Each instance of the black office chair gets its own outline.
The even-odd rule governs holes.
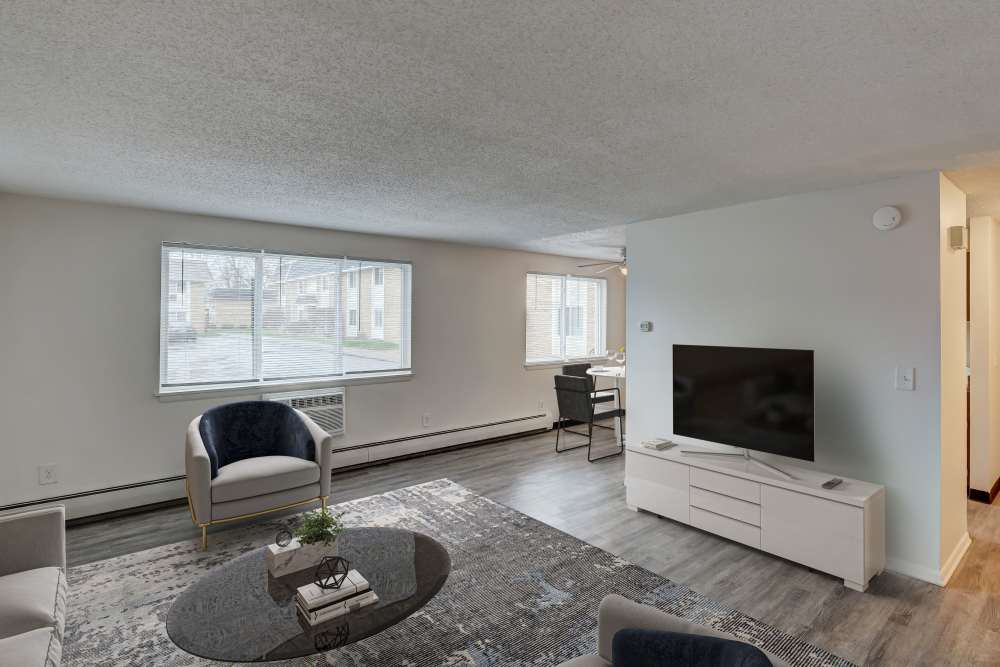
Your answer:
[[[588,462],[594,462],[608,457],[620,455],[624,450],[623,442],[619,442],[618,451],[592,459],[591,453],[594,427],[605,428],[613,431],[615,429],[595,423],[595,402],[588,379],[577,376],[557,375],[555,379],[555,388],[559,413],[557,425],[556,452],[561,453],[586,446]],[[560,449],[560,434],[564,431],[589,438],[586,443]],[[565,420],[588,425],[588,433],[573,431],[564,425]],[[623,411],[619,408],[599,413],[603,417],[611,417],[619,419],[619,432]]]

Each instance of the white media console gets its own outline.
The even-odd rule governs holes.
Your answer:
[[[632,444],[626,454],[626,502],[631,510],[642,509],[678,521],[843,579],[846,587],[864,592],[872,578],[883,570],[885,562],[884,514],[885,487],[844,477],[840,485],[828,491],[820,486],[834,475],[791,466],[780,466],[797,479],[786,479],[754,462],[745,459],[686,454],[681,450],[720,451],[683,444],[668,450],[655,451]]]

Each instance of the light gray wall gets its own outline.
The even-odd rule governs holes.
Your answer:
[[[966,226],[966,194],[943,175],[939,174],[939,206],[938,251],[940,331],[941,418],[940,431],[940,542],[939,553],[941,578],[946,581],[951,575],[971,542],[967,531],[967,485],[968,467],[967,444],[967,326],[966,322],[967,274],[967,256],[964,250],[951,250],[947,230],[953,226]]]
[[[941,476],[942,411],[939,258],[939,174],[930,173],[854,188],[770,200],[630,225],[627,230],[630,267],[628,288],[629,440],[672,435],[672,347],[674,343],[815,349],[816,469],[887,485],[888,557],[892,568],[933,581],[939,575],[942,522],[960,522],[964,533],[964,515],[942,517]],[[905,222],[891,233],[874,230],[871,213],[885,204],[902,208]],[[894,367],[916,367],[916,392],[894,391]],[[652,333],[638,332],[642,319],[654,322]]]
[[[3,318],[0,328],[0,363],[3,379],[0,414],[3,463],[0,467],[0,505],[9,503],[183,474],[183,436],[188,422],[209,407],[240,398],[232,396],[193,400],[157,400],[160,242],[175,241],[413,261],[413,377],[410,381],[350,387],[347,435],[341,447],[422,433],[421,414],[432,414],[431,431],[538,413],[540,401],[553,413],[552,370],[523,368],[524,276],[529,271],[587,274],[574,266],[584,262],[564,257],[466,246],[13,195],[0,195],[0,284]],[[70,509],[79,514],[184,495],[181,484],[169,484],[75,503]],[[615,270],[604,274],[609,280],[608,346],[618,347],[624,340],[624,280]],[[37,465],[57,464],[59,484],[41,487],[37,483]]]
[[[991,216],[973,217],[970,221],[970,247],[971,251],[970,284],[970,337],[971,397],[970,484],[973,489],[988,492],[1000,476],[1000,411],[990,407],[1000,404],[1000,223]]]

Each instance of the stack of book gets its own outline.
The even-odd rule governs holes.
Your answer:
[[[340,588],[332,589],[325,589],[313,582],[297,589],[296,606],[299,614],[310,625],[317,625],[340,617],[377,602],[379,599],[376,593],[370,589],[369,583],[357,570],[350,570]]]
[[[676,444],[666,439],[660,438],[654,438],[654,439],[642,441],[641,445],[645,448],[657,451],[661,451],[672,448]]]

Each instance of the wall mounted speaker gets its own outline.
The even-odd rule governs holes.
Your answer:
[[[968,231],[966,226],[952,226],[948,228],[948,233],[949,247],[955,251],[968,249]]]

